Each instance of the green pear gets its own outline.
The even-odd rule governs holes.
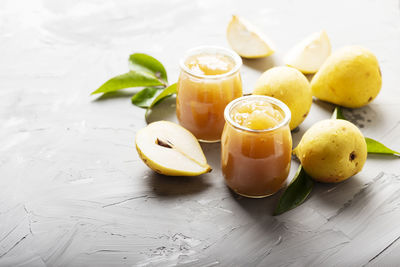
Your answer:
[[[382,85],[381,71],[377,59],[373,53],[367,49],[359,46],[348,46],[337,51],[327,58],[327,59],[313,78],[311,84],[312,91],[314,96],[322,100],[346,107],[353,108],[361,107],[371,102],[378,94]]]

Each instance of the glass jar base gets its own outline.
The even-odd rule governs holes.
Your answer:
[[[247,198],[251,198],[255,199],[259,198],[263,198],[271,196],[274,194],[276,193],[274,193],[263,195],[257,195],[255,196],[251,195],[247,195],[239,192],[235,190],[233,190],[235,193],[239,195]]]
[[[198,139],[199,142],[206,143],[217,143],[221,141],[221,139],[215,140],[208,140]]]

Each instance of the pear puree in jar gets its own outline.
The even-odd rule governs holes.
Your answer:
[[[185,62],[187,66],[193,73],[203,75],[217,75],[226,73],[230,71],[234,66],[234,61],[227,56],[216,54],[198,54],[200,55],[195,55],[188,58]]]
[[[187,57],[184,63],[186,67],[181,72],[178,82],[177,104],[176,111],[180,124],[194,134],[200,141],[212,142],[220,140],[225,121],[223,113],[226,105],[232,100],[242,95],[242,85],[239,71],[232,72],[237,63],[234,59],[227,55],[215,53],[208,53],[204,52]]]
[[[292,141],[291,134],[288,123],[282,124],[286,114],[279,107],[264,100],[258,100],[253,96],[251,100],[246,100],[244,96],[237,105],[233,105],[229,113],[230,118],[236,125],[232,125],[228,119],[222,137],[222,146],[221,157],[222,169],[226,183],[229,187],[237,193],[249,197],[263,197],[271,195],[277,192],[281,187],[289,174],[291,157]]]

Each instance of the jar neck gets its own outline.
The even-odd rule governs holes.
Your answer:
[[[233,51],[222,47],[214,46],[202,46],[191,49],[185,53],[184,57],[180,60],[180,69],[185,73],[192,77],[199,78],[199,79],[216,80],[227,78],[236,75],[239,71],[242,64],[242,60],[239,55],[238,55]],[[189,68],[186,64],[187,59],[192,56],[201,55],[201,54],[220,55],[227,56],[235,65],[228,72],[220,74],[212,75],[200,74],[193,71]]]

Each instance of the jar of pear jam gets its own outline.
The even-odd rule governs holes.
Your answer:
[[[291,116],[289,108],[282,102],[274,98],[265,96],[253,96],[240,97],[226,106],[224,114],[226,122],[223,132],[221,142],[221,158],[222,170],[226,184],[235,192],[243,196],[254,198],[261,198],[274,194],[281,188],[288,176],[290,168],[292,145],[292,139],[289,124]]]
[[[225,48],[210,46],[204,46],[189,50],[180,62],[180,66],[181,70],[177,87],[176,113],[180,124],[194,134],[200,141],[207,142],[215,142],[220,141],[225,122],[224,117],[224,110],[227,104],[234,99],[242,96],[242,83],[240,73],[240,68],[242,64],[241,58],[234,52]]]

